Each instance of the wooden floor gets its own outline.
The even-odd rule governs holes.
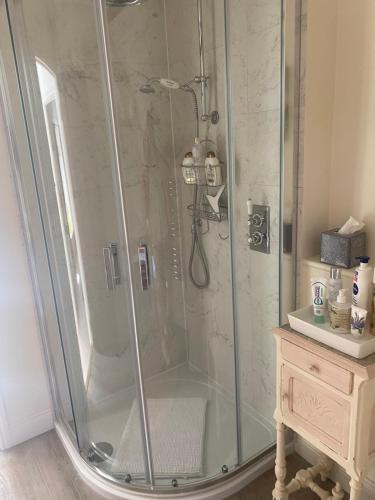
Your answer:
[[[87,486],[83,482],[78,476],[70,462],[55,432],[52,431],[5,452],[0,452],[0,500],[105,500],[102,496],[97,494]],[[246,488],[227,500],[271,500],[273,485],[275,480],[272,469],[259,478]],[[299,468],[307,466],[302,458],[295,454],[288,458],[289,475],[294,474]],[[316,496],[312,492],[302,491],[293,495],[293,500],[316,500]]]

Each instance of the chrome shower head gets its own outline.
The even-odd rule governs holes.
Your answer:
[[[132,5],[138,5],[142,4],[144,0],[106,0],[107,5],[112,6],[120,7]]]
[[[177,82],[173,80],[164,78],[158,78],[152,77],[154,78],[149,78],[139,89],[142,93],[148,94],[155,93],[155,88],[154,84],[156,84],[162,87],[172,90],[176,90],[181,88],[181,85]]]

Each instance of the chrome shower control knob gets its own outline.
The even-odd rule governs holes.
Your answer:
[[[249,239],[251,244],[252,243],[255,246],[261,245],[263,241],[264,236],[265,235],[258,231],[256,231],[251,235]]]
[[[260,228],[265,220],[263,216],[257,213],[256,213],[251,216],[251,225],[253,225],[255,227]]]

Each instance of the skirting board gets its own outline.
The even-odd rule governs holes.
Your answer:
[[[310,463],[315,464],[319,461],[319,453],[317,449],[313,447],[310,443],[295,433],[294,442],[295,451],[306,460]],[[342,467],[336,464],[330,476],[331,480],[340,482],[345,491],[350,492],[349,482],[349,478],[348,476]],[[361,500],[373,500],[375,497],[375,479],[367,478],[364,483],[364,491]]]
[[[10,448],[48,431],[54,428],[54,416],[52,410],[48,409],[36,414],[32,415],[26,419],[20,420],[13,419],[11,423],[9,423],[7,418],[3,418],[5,415],[0,415],[2,420],[1,431],[0,449],[3,450]]]

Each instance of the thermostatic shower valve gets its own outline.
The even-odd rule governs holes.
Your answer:
[[[248,206],[250,210],[248,217],[248,224],[249,228],[248,241],[250,249],[256,251],[264,253],[270,253],[270,206],[252,204],[248,202]]]

